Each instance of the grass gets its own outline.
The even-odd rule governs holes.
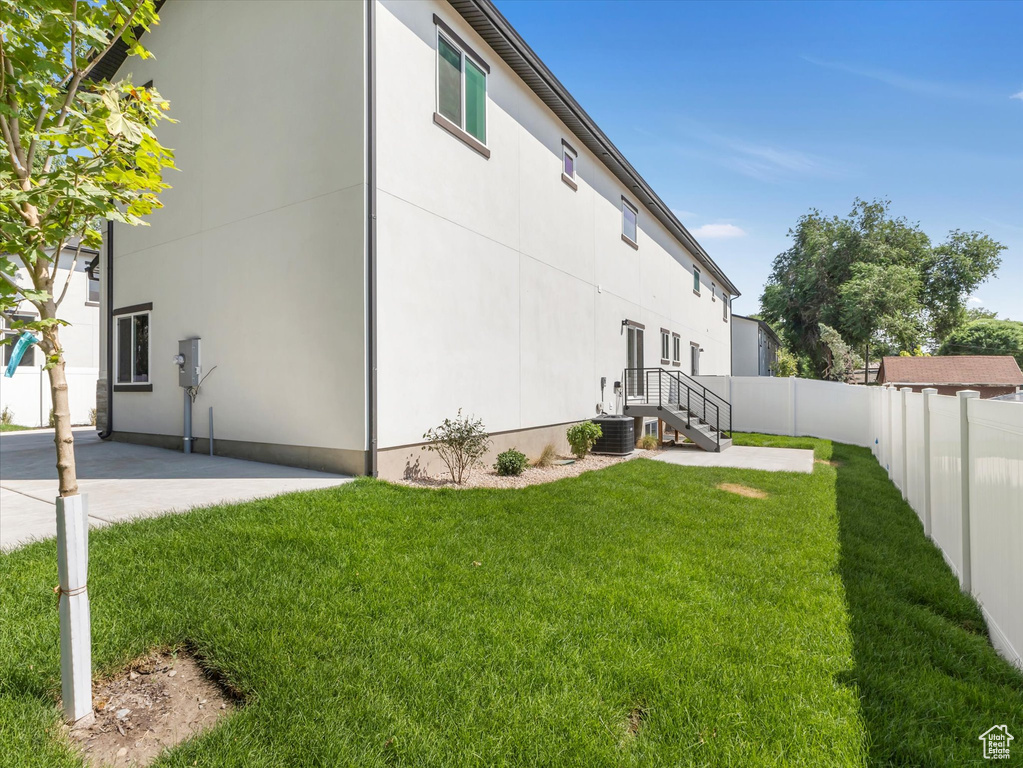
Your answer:
[[[13,424],[8,424],[0,423],[0,432],[19,431],[24,431],[32,428]]]
[[[980,757],[978,734],[996,722],[1023,729],[1023,679],[989,649],[975,604],[965,597],[868,451],[814,440],[737,436],[737,442],[813,447],[822,461],[810,476],[677,466],[639,460],[552,484],[519,490],[419,491],[364,479],[343,487],[115,526],[93,534],[90,559],[95,668],[105,675],[155,646],[188,646],[246,697],[246,705],[214,730],[163,755],[160,766],[425,765],[677,766],[698,765],[965,765]],[[0,755],[20,766],[76,766],[59,728],[55,546],[46,541],[0,557]],[[716,488],[726,482],[767,491],[767,499],[746,498]]]

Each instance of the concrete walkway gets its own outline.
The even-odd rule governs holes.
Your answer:
[[[719,453],[706,452],[696,447],[673,447],[648,455],[652,459],[685,466],[720,467],[774,471],[812,473],[814,464],[814,455],[813,450],[765,447],[739,446],[734,445]]]
[[[158,448],[99,440],[94,427],[75,429],[76,460],[81,493],[88,494],[90,523],[95,527],[119,521],[219,503],[235,502],[295,491],[323,488],[348,482],[347,477],[289,467],[197,454],[190,455]],[[32,540],[56,536],[55,499],[58,491],[52,430],[0,433],[0,549],[7,550]]]

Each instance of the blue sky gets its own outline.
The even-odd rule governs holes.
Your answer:
[[[977,289],[971,303],[1023,321],[1023,2],[788,3],[496,0],[502,12],[743,291],[734,308],[740,313],[754,313],[774,255],[788,248],[787,231],[812,206],[830,214],[847,214],[855,197],[891,199],[893,212],[919,223],[936,243],[953,228],[984,231],[1007,246],[998,277]]]

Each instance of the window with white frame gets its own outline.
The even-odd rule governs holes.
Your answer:
[[[567,142],[562,140],[563,165],[562,170],[562,180],[574,189],[577,189],[576,172],[576,166],[578,158],[578,152]]]
[[[100,285],[98,276],[94,276],[93,272],[87,272],[88,284],[87,303],[92,304],[98,304],[100,301]]]
[[[666,329],[661,328],[661,363],[666,365],[669,361],[670,347],[670,332]]]
[[[679,334],[673,332],[672,337],[672,364],[676,366],[681,366],[681,338]]]
[[[12,358],[15,345],[18,339],[24,332],[23,330],[12,330],[6,321],[0,318],[0,328],[4,329],[2,335],[7,341],[3,346],[3,366],[8,365]],[[31,367],[35,365],[35,343],[28,346],[18,364],[18,368],[25,367]],[[11,314],[11,321],[25,323],[36,320],[35,315],[23,314]]]
[[[727,322],[729,317],[729,296],[726,294],[722,294],[722,301],[723,321]]]
[[[147,310],[116,315],[117,384],[148,384],[150,380],[149,366],[150,352],[150,312]]]
[[[486,123],[487,111],[487,73],[490,69],[456,36],[438,22],[437,39],[437,113],[456,127],[484,145],[487,139]]]
[[[700,294],[701,290],[700,279],[700,270],[694,266],[693,275],[693,289],[695,293]]]
[[[716,299],[716,287],[715,283],[712,282],[710,285],[711,294],[712,302],[717,300]]]
[[[622,200],[622,237],[629,243],[634,246],[638,246],[637,233],[637,229],[638,209],[623,197]]]

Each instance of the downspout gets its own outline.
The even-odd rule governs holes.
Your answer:
[[[376,0],[368,0],[366,25],[367,109],[366,139],[367,165],[366,171],[367,179],[366,284],[366,335],[367,391],[366,398],[368,450],[366,460],[366,475],[373,477],[378,475],[377,456],[378,412],[377,405],[377,381],[376,262],[377,251],[376,222],[377,202],[376,198],[375,109],[375,14]]]
[[[114,384],[113,365],[113,266],[114,232],[113,221],[108,219],[106,238],[106,267],[105,271],[106,303],[106,363],[107,385],[106,389],[107,403],[107,415],[105,429],[98,435],[100,439],[107,440],[113,433],[113,388]]]

